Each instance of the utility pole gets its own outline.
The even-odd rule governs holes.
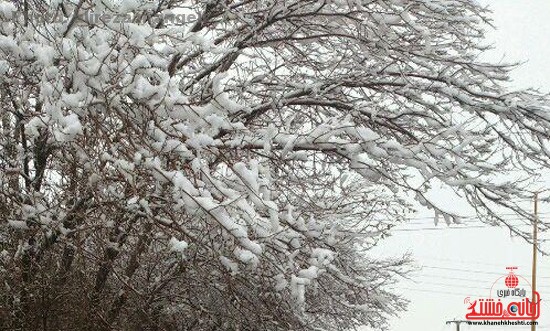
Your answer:
[[[461,323],[465,323],[467,321],[463,320],[453,320],[451,321],[446,321],[446,324],[450,324],[455,323],[456,327],[456,331],[460,331],[460,325]]]
[[[532,289],[532,304],[535,300],[536,282],[536,273],[537,267],[536,269],[537,259],[537,243],[538,237],[537,239],[538,231],[538,192],[535,192],[534,197],[534,216],[533,237],[533,241],[532,264],[532,283],[531,281]],[[536,326],[534,322],[531,326],[531,331],[536,331]]]

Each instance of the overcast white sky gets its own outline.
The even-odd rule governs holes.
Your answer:
[[[455,325],[445,325],[445,320],[463,319],[466,312],[464,302],[466,296],[487,295],[488,289],[499,276],[487,273],[506,273],[505,267],[512,265],[520,267],[517,273],[530,279],[532,246],[518,238],[511,238],[509,232],[503,229],[487,227],[474,227],[482,224],[471,224],[465,229],[449,229],[440,225],[435,229],[432,218],[413,220],[415,225],[405,225],[372,253],[379,255],[397,255],[410,252],[423,268],[413,275],[414,281],[404,281],[395,287],[410,301],[409,311],[392,321],[392,331],[432,331],[455,330]],[[534,87],[550,93],[550,0],[482,0],[481,3],[489,5],[494,11],[493,17],[497,31],[489,31],[488,40],[494,42],[496,49],[488,56],[493,61],[528,61],[514,72],[512,86],[516,88]],[[550,298],[550,275],[549,257],[539,257],[538,288],[542,298],[541,314],[537,330],[550,330]],[[520,327],[468,326],[463,324],[460,330],[493,330],[530,330],[530,326]],[[451,198],[440,194],[439,204],[460,209]],[[544,203],[541,207],[541,219],[548,219],[550,215],[550,206]],[[513,220],[519,225],[523,220]],[[549,238],[548,234],[542,234],[543,238]],[[550,248],[550,242],[543,244]],[[422,212],[419,217],[428,215]]]

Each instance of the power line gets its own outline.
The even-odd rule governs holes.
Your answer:
[[[501,226],[501,223],[487,223],[483,221],[476,217],[466,221],[462,220],[458,223],[453,222],[448,225],[458,225],[456,226],[465,225],[478,225],[497,226]],[[509,224],[515,226],[532,226],[532,223],[525,221],[525,218],[521,218],[516,218],[503,219],[503,221],[510,222],[517,221],[521,222],[517,224]],[[431,222],[408,222],[398,223],[401,225],[421,225],[432,224],[433,218],[431,219],[425,219]],[[440,221],[437,223],[443,223],[445,226],[446,222],[444,221]],[[434,226],[437,226],[434,221]]]
[[[406,220],[432,220],[435,218],[435,214],[434,216],[428,216],[408,217],[403,218]],[[504,214],[499,214],[498,217],[510,216],[514,216],[514,218],[510,218],[510,220],[523,220],[526,218],[521,217],[516,213],[502,213]],[[458,216],[458,219],[462,221],[467,220],[475,220],[479,219],[479,215],[471,215],[467,216]],[[542,215],[550,215],[550,212],[538,212],[539,216]],[[443,218],[442,214],[441,217]]]
[[[437,261],[448,262],[463,264],[472,264],[476,265],[493,266],[502,267],[502,264],[497,264],[478,261],[471,261],[452,259],[439,258],[430,256],[422,256],[414,255],[414,257],[424,260],[424,259]],[[529,266],[524,265],[520,265],[514,264],[514,266],[518,266],[523,268],[527,270]],[[543,268],[549,268],[550,271],[550,266],[543,266]]]
[[[470,223],[474,223],[481,222],[482,217],[478,216],[470,216],[468,217],[458,217],[459,222],[454,224]],[[522,221],[522,223],[527,224],[529,224],[525,222],[526,218],[517,214],[513,215],[509,215],[515,217],[504,217],[507,215],[499,215],[503,220],[508,221]],[[405,220],[416,221],[433,221],[435,220],[435,216],[431,216],[433,217],[411,218],[405,218]],[[444,223],[445,223],[444,217],[442,220],[440,218],[439,222]],[[407,223],[411,224],[415,222],[407,222]],[[487,218],[492,218],[489,216],[487,216]],[[548,213],[545,214],[550,214],[550,212]]]
[[[475,296],[482,297],[484,296],[480,294],[468,293],[461,293],[455,292],[439,291],[423,289],[419,289],[406,287],[399,287],[396,289],[401,289],[414,291],[439,294],[455,295],[463,297],[470,296]]]
[[[454,268],[447,267],[431,266],[423,265],[420,267],[424,268],[455,271],[460,272],[465,272],[479,274],[484,274],[501,276],[505,276],[506,274],[504,273],[475,270],[466,269]],[[540,277],[538,278],[543,278],[550,279],[550,277]],[[521,275],[525,277],[532,275]]]
[[[453,225],[458,225],[456,226],[465,225],[478,225],[495,226],[499,226],[499,224],[491,224],[485,223],[478,219],[479,220],[466,221],[458,223],[450,223]],[[436,227],[435,223],[431,222],[408,222],[404,223],[399,223],[399,225],[421,225],[434,224]],[[532,226],[532,224],[523,222],[520,224],[511,224],[514,226]],[[519,221],[519,219],[512,219],[510,220],[505,220],[508,221]],[[440,223],[447,224],[444,222],[438,222]]]
[[[404,228],[398,229],[398,228],[390,230],[391,233],[406,232],[415,232],[440,231],[457,230],[480,229],[497,229],[506,230],[507,228],[500,226],[480,225],[478,226],[467,226],[445,227],[434,227],[412,228]],[[538,238],[536,242],[546,242],[550,241],[550,239],[546,238]],[[529,231],[524,231],[525,234]]]
[[[410,226],[411,229],[424,229],[428,225],[433,225],[434,228],[446,229],[455,227],[456,228],[481,227],[491,227],[500,228],[507,225],[514,227],[530,227],[534,226],[530,223],[523,222],[520,224],[515,224],[493,223],[485,223],[479,220],[474,221],[457,223],[443,224],[440,228],[438,223],[437,226],[435,223],[427,222],[400,223],[396,224],[396,230],[400,230],[403,226]],[[508,220],[504,220],[507,222],[514,221],[518,221],[521,219],[512,219]],[[415,225],[420,226],[424,226],[424,228],[420,228],[414,227]],[[439,223],[444,223],[443,221]]]
[[[454,283],[455,284],[446,283],[432,282],[420,281],[412,280],[412,282],[413,282],[420,285],[431,285],[448,287],[455,288],[464,288],[475,289],[486,290],[490,290],[489,286],[485,287],[481,286],[471,286],[458,284]],[[550,287],[548,286],[539,286],[539,288],[550,289]],[[477,281],[478,285],[481,282]]]
[[[456,277],[444,276],[433,275],[427,274],[417,274],[419,275],[415,275],[415,277],[424,277],[431,278],[446,279],[453,280],[470,281],[474,282],[479,283],[479,279],[472,279]]]
[[[488,288],[486,288],[478,286],[471,286],[451,284],[446,283],[430,282],[414,282],[423,285],[441,286],[455,288],[464,288],[482,290],[491,290]]]
[[[470,222],[453,223],[446,225],[445,224],[440,227],[437,226],[439,225],[427,226],[431,223],[421,222],[405,223],[401,223],[391,230],[393,232],[400,232],[423,231],[441,231],[451,229],[471,229],[490,228],[494,228],[505,229],[506,226],[509,226],[517,228],[526,227],[530,227],[534,226],[531,223],[523,222],[520,224],[510,224],[498,223],[494,224],[488,223],[484,223],[478,219]],[[509,223],[512,221],[519,221],[522,219],[509,219],[504,221]],[[548,239],[542,239],[539,241],[548,241]]]
[[[488,226],[465,226],[463,227],[453,227],[437,228],[435,227],[431,228],[427,227],[421,228],[401,229],[394,229],[390,231],[394,232],[401,232],[428,231],[432,231],[453,230],[460,230],[476,228],[488,228]]]
[[[470,282],[474,282],[478,284],[480,283],[480,280],[478,279],[473,279],[454,277],[442,276],[436,275],[432,275],[420,274],[414,276],[418,278],[421,277],[431,278],[440,279],[457,280]],[[460,284],[453,283],[449,285],[454,285],[461,286]],[[544,288],[550,288],[550,286],[541,286]]]
[[[465,297],[471,296],[476,297],[484,297],[487,295],[485,294],[474,293],[468,292],[460,292],[444,291],[429,289],[421,289],[417,288],[405,287],[397,285],[390,289],[393,290],[404,290],[420,292],[426,293],[441,294],[450,295],[454,295],[459,296],[464,298]]]

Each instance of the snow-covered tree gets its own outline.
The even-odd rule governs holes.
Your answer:
[[[522,194],[521,181],[504,182],[502,174],[522,172],[527,175],[548,164],[550,119],[546,97],[534,91],[509,92],[503,87],[513,66],[484,63],[479,59],[488,12],[473,0],[249,0],[197,1],[81,0],[59,1],[0,1],[0,278],[0,327],[10,329],[77,330],[350,330],[364,324],[383,329],[388,316],[405,308],[405,301],[387,289],[406,268],[406,259],[378,260],[367,251],[407,215],[414,199],[452,223],[460,219],[425,196],[434,183],[454,190],[474,207],[483,220],[507,226],[497,212],[506,209],[530,218],[515,202]],[[199,19],[175,21],[173,17],[193,14]],[[528,239],[528,235],[510,226],[512,232]]]

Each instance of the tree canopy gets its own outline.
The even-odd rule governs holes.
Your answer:
[[[515,202],[524,195],[522,181],[503,180],[503,175],[519,172],[528,176],[548,165],[550,118],[546,95],[533,91],[509,91],[505,86],[513,65],[482,62],[484,30],[490,25],[489,11],[472,0],[265,0],[183,1],[95,0],[47,1],[0,1],[0,220],[1,327],[53,330],[94,329],[117,330],[350,330],[365,324],[383,329],[389,316],[405,309],[405,300],[387,288],[407,269],[407,258],[384,260],[369,256],[367,251],[403,220],[417,201],[452,223],[461,219],[425,196],[432,185],[444,185],[468,201],[485,221],[510,227],[512,232],[529,240],[529,235],[508,224],[499,211],[508,210],[526,218],[532,217]],[[172,18],[196,13],[196,21],[179,23]]]

